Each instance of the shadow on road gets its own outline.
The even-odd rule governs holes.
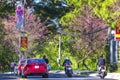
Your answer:
[[[6,73],[2,73],[0,79],[1,80],[6,80],[7,79],[8,80],[13,79],[17,79],[17,76],[14,76],[14,74]]]

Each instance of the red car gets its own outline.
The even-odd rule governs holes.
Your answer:
[[[25,60],[20,60],[18,64],[16,70],[17,68],[16,72],[18,76],[19,75],[20,76],[22,72],[22,69],[24,65],[26,60],[24,59]]]
[[[30,58],[32,59],[27,59],[25,64],[22,70],[22,77],[27,77],[29,75],[40,75],[44,78],[48,78],[48,72],[47,65],[44,59],[34,58]]]

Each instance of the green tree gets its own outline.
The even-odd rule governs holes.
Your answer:
[[[62,17],[60,22],[61,22],[64,28],[64,30],[70,33],[81,34],[82,36],[82,32],[86,32],[85,28],[88,27],[89,29],[87,30],[91,30],[89,33],[93,32],[92,31],[91,27],[90,28],[91,24],[93,27],[93,30],[98,28],[96,27],[101,26],[101,28],[104,26],[108,26],[112,28],[114,28],[116,25],[116,21],[119,20],[119,5],[118,7],[119,3],[119,0],[91,0],[66,0],[67,4],[70,6],[72,6],[71,9],[72,10]],[[80,55],[79,51],[80,53],[80,50],[82,54],[82,50],[84,54],[85,52],[85,51],[85,47],[83,47],[83,49],[78,44],[78,47],[76,47],[78,43],[82,42],[81,40],[78,39],[83,39],[81,38],[74,37],[75,41],[80,40],[77,42],[74,48],[78,48],[79,52],[77,52],[75,52],[79,54],[76,56]],[[87,13],[86,9],[87,10],[91,12],[90,13],[85,15],[84,14],[83,12],[85,11]],[[100,25],[99,26],[99,22],[101,24],[101,21],[103,25]],[[97,22],[96,22],[99,18],[101,20]],[[94,42],[96,43],[96,41],[92,41],[92,45],[93,43]],[[102,47],[102,52],[105,53]],[[94,18],[90,20],[89,18],[90,18],[92,17]],[[107,36],[101,36],[104,38]],[[81,46],[85,46],[83,44],[83,43],[81,45]],[[90,16],[93,14],[95,16]],[[90,40],[93,40],[91,37]],[[89,48],[86,49],[87,50],[89,50]],[[108,33],[104,34],[107,35],[107,34]],[[86,42],[90,42],[88,41],[86,41]],[[86,53],[85,56],[87,55]],[[90,7],[90,11],[89,9]],[[90,23],[92,22],[92,24]],[[98,25],[96,24],[98,23]],[[74,33],[73,31],[74,29]],[[84,40],[85,42],[85,38]],[[89,7],[86,7],[87,6]],[[87,24],[89,25],[86,25]]]
[[[118,20],[119,20],[119,16],[120,14],[119,9],[120,11],[119,6],[119,0],[88,0],[90,1],[86,0],[66,0],[68,5],[73,6],[73,10],[72,8],[71,12],[67,13],[64,17],[61,18],[63,19],[61,19],[64,24],[67,23],[66,21],[71,18],[75,18],[74,17],[76,13],[80,13],[82,9],[82,6],[87,5],[91,7],[92,7],[94,13],[99,17],[105,21],[108,25],[109,26],[113,28],[115,27],[117,19]]]
[[[10,66],[10,63],[13,61],[17,61],[17,55],[14,51],[13,49],[9,44],[8,46],[9,43],[5,41],[5,36],[7,35],[5,31],[4,25],[1,23],[2,21],[1,19],[0,24],[0,66],[2,66],[0,70],[9,70]],[[13,54],[14,54],[14,55],[13,56]]]

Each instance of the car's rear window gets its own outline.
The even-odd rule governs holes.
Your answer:
[[[26,63],[45,63],[44,59],[30,59],[26,61],[28,62]]]

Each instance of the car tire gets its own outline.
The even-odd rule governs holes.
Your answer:
[[[22,68],[22,74],[21,72],[22,78],[27,78],[27,75],[24,74],[24,70]]]
[[[44,74],[43,76],[42,74],[42,78],[48,78],[48,74]]]
[[[22,75],[22,78],[27,78],[27,76],[26,75]]]
[[[26,76],[23,72],[22,74],[22,78],[27,78],[27,74]]]

